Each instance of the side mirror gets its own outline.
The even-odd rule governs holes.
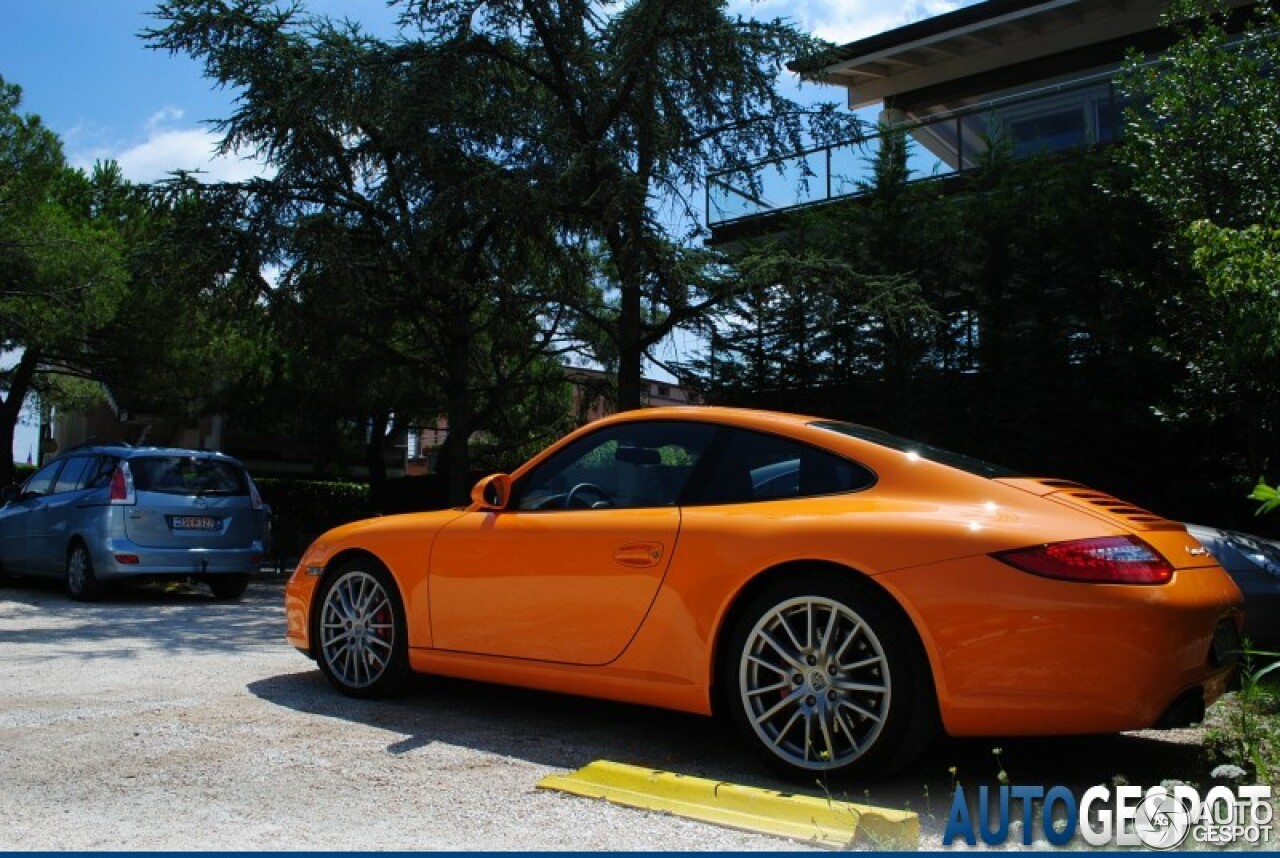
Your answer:
[[[17,485],[9,485],[0,490],[0,504],[6,505],[17,500],[21,493],[21,488]]]
[[[504,473],[489,475],[476,483],[471,492],[471,499],[475,507],[480,510],[500,511],[505,508],[510,499],[511,481],[510,476]]]

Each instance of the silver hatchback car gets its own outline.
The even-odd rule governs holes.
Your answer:
[[[92,446],[73,449],[39,469],[20,487],[5,488],[0,516],[0,569],[7,573],[65,577],[67,593],[76,600],[91,601],[101,596],[106,583],[115,580],[144,578],[194,580],[208,584],[217,599],[238,599],[263,561],[269,538],[270,514],[248,472],[238,460],[218,453],[170,448],[135,448],[124,446]]]

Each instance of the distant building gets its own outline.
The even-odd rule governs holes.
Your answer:
[[[879,124],[905,130],[910,140],[908,164],[912,180],[945,179],[977,166],[992,145],[1002,145],[1015,158],[1108,143],[1119,135],[1124,103],[1112,81],[1130,50],[1155,58],[1171,44],[1173,35],[1158,24],[1169,0],[989,0],[847,44],[821,63],[792,65],[807,78],[846,89],[850,109],[879,106]],[[878,134],[862,140],[817,148],[743,171],[710,174],[707,183],[707,217],[714,245],[780,226],[788,212],[862,194],[882,139]],[[1235,0],[1233,6],[1246,7],[1253,3]]]

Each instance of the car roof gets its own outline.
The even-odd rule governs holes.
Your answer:
[[[816,422],[822,422],[824,418],[784,412],[734,407],[689,405],[685,406],[669,406],[637,409],[618,413],[601,419],[597,424],[638,420],[686,420],[721,423],[743,426],[759,426],[771,424],[777,426],[806,426]]]
[[[105,454],[124,459],[128,459],[152,456],[166,456],[199,457],[231,462],[239,462],[235,458],[217,451],[170,447],[153,446],[135,447],[108,443],[85,445],[71,448],[61,453],[57,458],[65,458],[76,455],[95,454]]]

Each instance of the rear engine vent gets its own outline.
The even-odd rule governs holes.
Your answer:
[[[1108,494],[1073,484],[1067,484],[1071,486],[1053,494],[1064,499],[1071,499],[1148,529],[1164,529],[1177,530],[1182,529],[1182,525]],[[1052,485],[1054,481],[1043,481],[1047,485]]]

